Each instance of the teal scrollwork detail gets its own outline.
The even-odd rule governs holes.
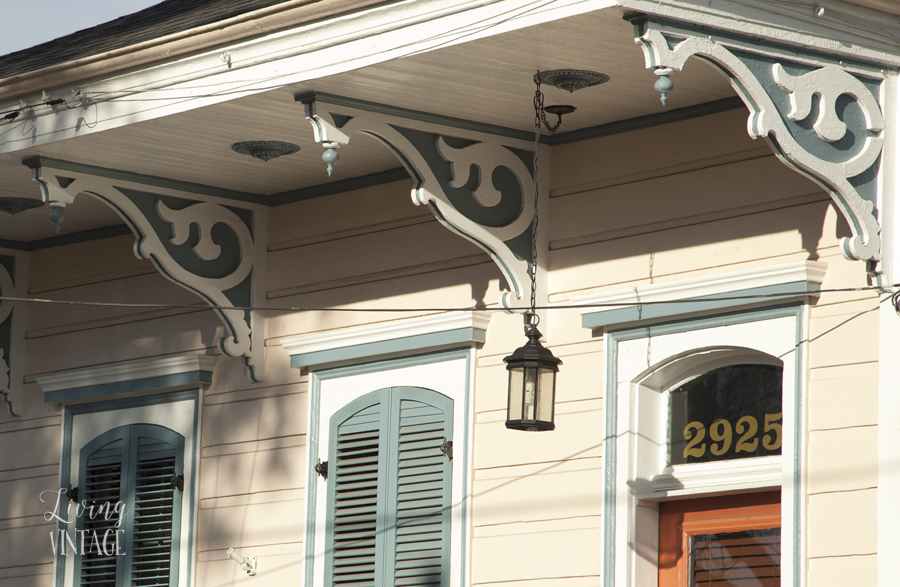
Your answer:
[[[149,259],[165,277],[198,295],[211,306],[225,326],[225,334],[217,343],[224,355],[242,357],[251,381],[262,381],[264,338],[258,311],[245,309],[256,307],[265,294],[264,245],[254,242],[255,215],[266,213],[258,209],[223,204],[213,201],[204,201],[175,190],[145,191],[146,185],[135,181],[112,180],[103,174],[104,170],[92,169],[92,173],[71,169],[78,164],[35,158],[24,163],[34,169],[35,178],[42,186],[45,201],[60,208],[70,203],[80,194],[88,194],[108,204],[128,224],[136,238],[134,250],[138,258]],[[54,164],[67,168],[68,181],[63,185],[54,173]]]
[[[869,261],[872,272],[881,258],[881,231],[876,204],[885,123],[880,98],[884,75],[879,68],[857,64],[851,65],[800,50],[762,42],[757,38],[746,38],[641,15],[628,17],[635,24],[635,40],[643,48],[647,67],[657,71],[679,72],[692,55],[705,60],[724,73],[749,109],[748,132],[753,137],[765,137],[781,160],[825,188],[849,223],[854,236],[842,240],[841,247],[845,257]]]
[[[0,299],[0,399],[5,401],[11,414],[22,415],[21,394],[23,360],[22,351],[24,343],[24,329],[16,327],[16,322],[24,322],[25,307],[9,299]],[[18,289],[16,277],[23,278],[22,271],[17,276],[16,265],[20,260],[8,255],[0,255],[0,295],[4,298],[24,296],[21,285]]]
[[[317,142],[327,148],[347,144],[355,133],[367,134],[380,141],[395,154],[414,180],[411,196],[415,205],[427,205],[444,226],[474,243],[487,253],[500,269],[511,290],[501,295],[500,303],[503,308],[513,308],[530,295],[529,263],[531,247],[530,239],[534,189],[531,169],[533,138],[510,137],[507,129],[492,135],[500,128],[479,129],[475,123],[330,95],[312,93],[295,97],[303,105]]]

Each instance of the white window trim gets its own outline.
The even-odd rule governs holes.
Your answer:
[[[378,388],[407,386],[431,389],[449,397],[454,401],[453,456],[454,461],[451,494],[451,587],[465,587],[470,584],[471,522],[471,492],[472,432],[474,421],[474,404],[471,391],[474,387],[475,345],[484,341],[490,317],[488,312],[467,311],[441,314],[349,328],[335,333],[317,333],[284,340],[282,344],[291,357],[292,366],[310,368],[307,457],[309,465],[306,497],[307,505],[304,522],[306,530],[305,587],[320,586],[324,583],[325,512],[327,507],[327,490],[313,467],[319,460],[326,461],[328,449],[328,426],[331,415],[352,400]]]
[[[658,502],[663,499],[782,487],[782,586],[800,587],[802,581],[803,523],[802,497],[805,483],[800,465],[803,456],[801,399],[804,365],[801,351],[806,314],[799,305],[613,332],[606,335],[607,368],[606,421],[604,524],[604,586],[609,587],[648,587],[657,585]],[[783,361],[783,437],[782,456],[727,462],[665,467],[666,419],[666,392],[694,374],[729,364],[760,361],[762,354]]]
[[[64,403],[59,480],[62,486],[78,484],[81,450],[96,437],[119,426],[134,424],[155,424],[175,431],[184,438],[182,510],[178,559],[178,587],[190,587],[194,583],[199,487],[199,450],[202,401],[201,391],[215,367],[217,356],[188,354],[177,356],[133,361],[119,364],[52,373],[36,378],[46,395]],[[55,558],[55,587],[68,587],[78,583],[74,577],[75,555]],[[75,521],[71,524],[58,526],[71,534],[77,526]],[[164,387],[150,387],[160,384]]]

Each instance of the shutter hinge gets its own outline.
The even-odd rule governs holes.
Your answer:
[[[65,494],[68,500],[72,502],[77,502],[78,498],[78,488],[74,486],[74,489],[71,485],[66,489]]]
[[[170,482],[172,489],[177,489],[182,492],[184,491],[184,475],[183,474],[179,475],[173,475]]]
[[[315,470],[317,474],[321,476],[325,480],[327,480],[328,470],[328,461],[323,462],[320,458],[315,466]]]
[[[440,447],[441,452],[451,460],[453,459],[453,440],[447,440],[445,437],[443,442]]]

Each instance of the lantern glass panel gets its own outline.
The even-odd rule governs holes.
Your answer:
[[[537,387],[538,379],[538,368],[529,366],[524,369],[525,373],[524,384],[524,408],[521,417],[524,420],[535,420],[536,416],[535,411],[540,400],[539,395],[540,391]]]
[[[515,368],[509,370],[509,392],[508,411],[507,420],[518,420],[522,418],[523,410],[523,368]]]
[[[540,373],[538,401],[538,410],[535,419],[547,422],[553,422],[554,418],[554,396],[556,372],[548,369],[542,369]]]

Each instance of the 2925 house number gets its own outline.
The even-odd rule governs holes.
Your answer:
[[[701,458],[705,456],[708,447],[711,455],[722,456],[732,450],[735,455],[742,453],[757,453],[760,446],[767,451],[778,452],[782,446],[782,412],[773,414],[765,414],[760,434],[760,423],[756,417],[748,415],[741,417],[733,424],[727,419],[717,419],[707,428],[701,421],[693,421],[687,424],[682,432],[687,443],[683,452],[683,458]],[[706,443],[707,433],[711,442]]]

